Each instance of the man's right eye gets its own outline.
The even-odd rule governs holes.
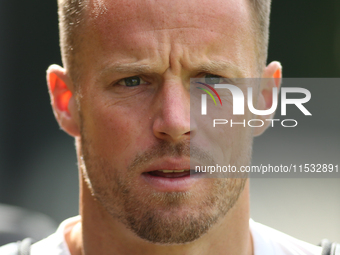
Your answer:
[[[140,85],[146,83],[145,81],[138,76],[131,76],[133,77],[129,77],[122,79],[121,80],[117,82],[117,84],[128,87],[132,87]]]

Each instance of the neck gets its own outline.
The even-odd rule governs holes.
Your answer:
[[[110,215],[90,193],[86,184],[82,183],[81,188],[81,204],[80,209],[81,217],[81,223],[74,228],[66,239],[72,255],[117,254],[117,255],[138,254],[142,255],[165,254],[170,255],[174,254],[197,255],[213,254],[234,255],[249,255],[253,254],[252,241],[249,228],[249,180],[246,185],[238,200],[232,209],[230,209],[226,216],[214,225],[209,232],[197,240],[187,244],[175,245],[159,245],[148,242],[140,238],[135,235],[121,223]]]

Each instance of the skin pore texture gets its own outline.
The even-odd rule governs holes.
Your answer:
[[[253,254],[252,241],[249,229],[249,180],[240,178],[198,179],[168,190],[153,184],[145,177],[147,171],[170,169],[190,169],[190,159],[201,164],[218,160],[236,165],[249,165],[251,156],[252,136],[261,134],[266,127],[255,130],[248,128],[235,128],[217,136],[212,143],[205,131],[198,132],[201,124],[190,118],[190,78],[203,78],[208,74],[229,78],[259,78],[253,35],[249,25],[252,19],[248,2],[239,0],[171,1],[104,1],[90,1],[85,13],[78,48],[75,54],[79,77],[75,84],[68,70],[54,65],[48,69],[48,81],[53,109],[60,126],[69,134],[75,137],[78,157],[80,181],[80,209],[81,219],[65,237],[72,255],[85,254],[149,254],[196,254]],[[270,86],[280,86],[274,84],[257,87],[257,109],[268,109],[271,103],[267,91]],[[271,78],[282,68],[277,61],[264,68],[263,77]],[[127,87],[124,78],[137,76],[141,79],[139,86]],[[248,112],[246,118],[252,117]]]

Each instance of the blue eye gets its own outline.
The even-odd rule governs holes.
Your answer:
[[[131,76],[133,77],[128,77],[123,79],[118,82],[119,85],[122,85],[128,87],[132,87],[137,86],[143,83],[145,83],[145,81],[139,77],[137,76]]]
[[[206,74],[205,77],[205,83],[210,84],[219,84],[221,80],[221,77],[217,75],[210,74]]]

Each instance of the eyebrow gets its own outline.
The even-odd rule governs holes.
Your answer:
[[[201,71],[203,72],[219,74],[225,72],[230,76],[232,74],[236,76],[234,77],[229,77],[232,78],[238,78],[245,77],[246,73],[247,73],[245,69],[238,66],[234,64],[229,61],[222,60],[212,60],[212,61],[205,63],[202,64],[197,66],[196,69]]]
[[[220,74],[226,71],[229,77],[232,74],[236,76],[230,78],[234,78],[245,77],[246,70],[234,64],[229,61],[222,60],[211,60],[210,62],[204,63],[198,65],[193,68],[195,71],[211,73],[216,74]],[[100,74],[101,78],[102,77],[109,74],[115,73],[136,74],[141,74],[152,73],[153,71],[151,66],[146,64],[142,64],[138,62],[133,62],[131,63],[116,63],[112,65],[107,66],[103,68]]]
[[[115,73],[134,73],[138,74],[145,73],[150,73],[152,68],[148,65],[144,64],[141,64],[137,62],[132,62],[134,63],[116,63],[113,65],[105,67],[101,72],[101,76],[104,76],[108,74]]]

